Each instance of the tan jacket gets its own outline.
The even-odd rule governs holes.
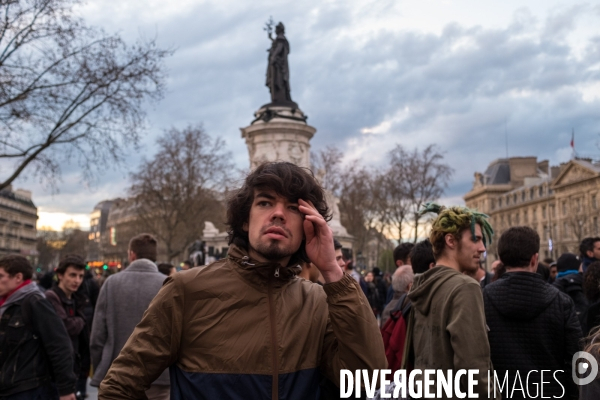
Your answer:
[[[323,287],[297,277],[297,267],[280,267],[276,264],[255,262],[247,257],[246,252],[232,245],[228,258],[214,263],[201,270],[193,269],[178,274],[167,280],[107,374],[100,387],[99,399],[143,399],[145,390],[164,368],[171,366],[171,397],[201,399],[216,398],[243,399],[295,399],[316,398],[322,373],[338,385],[340,369],[383,369],[387,365],[381,336],[374,316],[362,291],[354,279],[347,275],[341,280]]]

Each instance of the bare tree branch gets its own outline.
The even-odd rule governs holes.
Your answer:
[[[3,162],[4,169],[0,174],[0,190],[6,187],[22,174],[30,173],[51,184],[56,181],[60,162],[68,157],[81,165],[84,178],[91,178],[108,159],[117,164],[123,160],[127,146],[136,145],[144,126],[145,114],[142,106],[149,100],[157,100],[162,96],[165,80],[163,61],[172,52],[159,49],[154,41],[127,46],[118,35],[107,35],[96,29],[85,26],[83,22],[73,16],[72,9],[77,0],[16,0],[3,2],[0,8],[0,137],[0,162],[10,160],[14,163],[11,170],[7,170],[7,163]],[[74,153],[68,149],[81,150]]]

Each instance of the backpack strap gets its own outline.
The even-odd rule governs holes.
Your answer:
[[[406,370],[412,369],[414,365],[414,355],[413,342],[414,318],[414,310],[411,306],[406,320],[407,329],[406,327],[406,338],[403,351],[403,356],[400,368]]]
[[[403,304],[407,296],[405,292],[398,300],[398,301],[395,306],[390,312],[390,319],[391,317],[394,321],[397,321],[400,316],[400,315],[404,315],[404,311],[402,307]],[[402,311],[402,313],[401,314],[399,312]]]

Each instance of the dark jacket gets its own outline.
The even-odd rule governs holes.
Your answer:
[[[387,364],[382,339],[376,320],[366,299],[354,278],[346,275],[339,281],[321,286],[297,277],[298,268],[294,265],[282,267],[275,263],[258,262],[249,258],[246,251],[232,244],[227,258],[213,263],[202,269],[195,268],[175,274],[167,279],[100,385],[99,399],[144,399],[144,389],[170,365],[171,399],[317,399],[322,375],[337,385],[340,381],[340,369],[369,370],[385,368]]]
[[[90,271],[86,270],[84,274],[84,278],[82,283],[76,293],[83,295],[89,299],[89,301],[86,305],[84,312],[87,323],[91,328],[95,308],[99,294],[100,287],[96,280]]]
[[[510,272],[503,275],[499,280],[488,285],[484,290],[484,298],[486,318],[490,331],[488,335],[491,348],[492,362],[501,382],[508,370],[509,388],[514,384],[518,370],[524,386],[529,372],[535,370],[529,377],[529,382],[540,384],[542,378],[540,370],[552,370],[544,376],[544,396],[559,398],[577,399],[578,391],[571,378],[571,364],[573,355],[579,350],[579,341],[583,337],[573,302],[569,297],[545,282],[540,274],[527,272]],[[511,398],[521,399],[522,392],[516,390]],[[532,396],[537,387],[530,384],[529,389]],[[551,375],[559,369],[565,372],[555,374],[556,379]],[[564,387],[565,396],[561,397],[563,390],[560,384]]]
[[[583,292],[583,273],[572,273],[556,279],[553,285],[561,291],[569,296],[574,302],[576,314],[580,322],[582,327],[585,326],[584,315],[589,305],[588,301]]]
[[[66,329],[51,305],[37,288],[9,305],[2,314],[0,325],[0,397],[7,396],[36,388],[54,381],[60,395],[67,395],[75,392],[76,377],[73,372],[73,365],[71,345]],[[19,291],[24,290],[35,282],[20,289],[11,296],[18,295]]]
[[[73,293],[71,299],[68,299],[64,292],[55,283],[51,289],[45,292],[47,298],[53,306],[57,314],[63,322],[71,340],[74,354],[74,371],[79,376],[83,371],[83,376],[87,376],[89,372],[89,356],[90,352],[89,348],[90,326],[85,317],[85,310],[91,301],[86,296],[77,292]],[[84,364],[83,360],[87,360],[87,365]]]

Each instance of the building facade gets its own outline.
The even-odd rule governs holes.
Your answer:
[[[493,161],[484,173],[476,172],[472,190],[463,197],[467,206],[488,214],[497,240],[504,231],[512,226],[526,225],[536,230],[540,236],[540,259],[551,258],[555,260],[564,252],[578,253],[578,245],[584,237],[599,235],[598,219],[600,212],[597,201],[600,194],[600,165],[584,159],[576,159],[552,168],[547,160],[538,162],[536,157],[514,157]],[[488,248],[488,265],[497,258],[495,241]]]
[[[20,254],[26,256],[35,266],[37,253],[37,237],[36,225],[38,217],[37,212],[37,208],[32,201],[31,192],[20,189],[13,191],[10,186],[0,192],[0,255],[15,254]]]
[[[87,259],[90,261],[102,261],[103,257],[103,247],[102,236],[106,234],[108,217],[110,209],[114,202],[121,199],[115,199],[113,200],[106,200],[99,203],[94,207],[94,209],[90,215],[90,229],[88,237],[89,241]]]

